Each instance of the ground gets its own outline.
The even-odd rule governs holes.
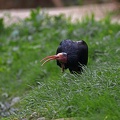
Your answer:
[[[41,103],[35,101],[41,101],[41,98],[44,100],[44,96],[52,93],[53,98],[52,101],[56,100],[57,104],[61,106],[68,106],[64,114],[69,112],[69,108],[74,110],[74,107],[72,108],[68,104],[61,101],[57,100],[53,90],[56,90],[56,84],[58,89],[58,93],[62,91],[64,93],[72,93],[70,94],[63,94],[61,97],[65,99],[70,97],[72,94],[75,99],[73,100],[70,99],[73,104],[77,102],[78,105],[87,108],[89,108],[85,106],[88,104],[96,110],[100,110],[102,104],[103,111],[110,112],[102,116],[106,119],[118,113],[119,109],[118,103],[119,101],[119,95],[118,97],[119,91],[119,83],[115,78],[119,78],[117,71],[119,71],[119,63],[117,66],[116,64],[119,60],[119,55],[118,55],[120,51],[119,46],[119,37],[120,39],[119,25],[114,25],[109,24],[109,20],[108,22],[102,22],[106,24],[100,24],[93,21],[91,22],[94,24],[82,25],[83,29],[79,29],[81,26],[72,24],[68,25],[68,33],[62,29],[66,29],[66,23],[61,26],[61,18],[60,23],[56,21],[57,24],[53,24],[53,28],[47,24],[42,26],[46,30],[41,33],[33,30],[31,33],[31,28],[35,28],[31,24],[29,28],[29,24],[25,24],[27,29],[23,26],[18,29],[19,26],[16,25],[16,29],[12,28],[11,34],[8,37],[7,33],[1,37],[1,41],[9,40],[5,44],[1,44],[3,52],[3,58],[6,60],[2,63],[3,67],[6,62],[9,67],[14,61],[14,56],[16,61],[16,55],[19,57],[22,50],[23,54],[20,61],[17,59],[17,62],[14,63],[14,66],[16,66],[19,62],[20,66],[14,67],[13,67],[16,72],[10,72],[15,74],[12,83],[10,80],[11,85],[7,85],[2,82],[3,86],[10,86],[16,93],[19,85],[19,89],[22,92],[27,89],[26,84],[33,88],[30,85],[34,86],[36,83],[40,85],[45,85],[42,91],[45,91],[41,93],[40,92],[41,87],[36,90],[29,92],[32,94],[28,94],[29,101],[23,104],[30,108],[29,109],[30,117],[28,116],[30,119],[37,114],[36,111],[31,114],[32,107],[30,106],[34,103],[35,108],[38,109],[38,103],[41,105]],[[94,71],[94,66],[92,66],[94,74],[91,77],[91,72],[86,72],[82,79],[80,83],[74,82],[76,79],[70,82],[64,78],[65,76],[62,77],[62,80],[57,80],[60,73],[60,70],[56,76],[56,68],[54,72],[48,73],[51,68],[54,64],[50,66],[42,68],[40,75],[39,74],[39,70],[40,63],[36,62],[47,54],[50,49],[54,46],[54,47],[58,45],[57,43],[59,40],[54,43],[53,46],[49,44],[49,45],[45,47],[41,47],[40,42],[44,41],[42,45],[45,46],[46,43],[51,41],[59,37],[60,37],[60,40],[68,37],[68,34],[71,39],[84,38],[85,40],[90,39],[88,43],[90,46],[90,55],[92,55],[89,60],[98,63]],[[67,16],[71,16],[73,21],[77,19],[81,20],[84,15],[94,13],[96,19],[98,20],[102,18],[109,12],[115,10],[117,5],[115,3],[111,3],[107,4],[101,4],[97,5],[97,4],[92,5],[62,8],[43,9],[51,15],[57,15],[63,12]],[[12,22],[12,23],[29,16],[30,12],[30,8],[25,10],[14,10],[0,11],[0,16],[4,16],[5,18],[6,25]],[[8,111],[13,112],[17,110],[13,108],[14,104],[20,100],[20,92],[15,94],[19,96],[12,97],[10,102],[6,102],[3,97],[3,102],[0,103],[2,110],[5,115],[8,115]],[[77,101],[79,100],[77,94],[74,94],[74,92],[70,92],[76,88],[76,93],[80,87],[79,91],[84,91],[85,95],[80,98],[81,102]],[[39,84],[38,80],[44,77],[44,75],[48,76],[43,80],[48,79],[44,82]],[[28,69],[28,65],[32,70],[28,71],[22,76],[22,71]],[[8,98],[10,94],[7,92],[3,92],[2,96]],[[120,22],[120,19],[117,17],[113,17],[112,20],[113,22],[117,21]],[[97,92],[100,94],[99,99],[100,102],[97,102],[96,97]],[[5,11],[11,13],[11,18],[7,13],[5,17],[4,15]],[[19,69],[19,67],[22,66],[21,61],[24,62],[24,66],[26,63],[26,66]],[[43,102],[50,110],[49,105],[52,106],[47,102]],[[93,95],[95,96],[91,97],[92,101],[93,102],[89,101],[88,96],[92,96]],[[106,65],[107,62],[113,66],[101,66]],[[63,112],[65,110],[57,107],[57,109]],[[64,85],[70,87],[70,89],[65,89]],[[100,85],[98,91],[96,91],[96,86]],[[31,19],[31,23],[35,23],[34,19]],[[106,81],[99,83],[99,81],[104,79]],[[50,19],[45,19],[49,24]],[[84,31],[79,34],[74,34],[80,32],[80,30]],[[91,84],[92,92],[88,90],[90,90],[90,86]],[[110,98],[111,94],[115,99],[115,102],[111,96]],[[5,67],[6,70],[12,70],[8,68]],[[6,77],[6,73],[4,74],[5,78],[9,81]],[[51,80],[46,85],[45,82]],[[53,89],[48,90],[49,86]],[[40,51],[43,51],[42,56],[41,55]],[[104,96],[101,93],[105,91]],[[17,76],[18,81],[16,81],[16,74]],[[108,95],[105,94],[107,89]],[[72,30],[73,35],[70,36]],[[50,54],[55,50],[51,50]],[[29,29],[31,34],[25,34],[29,33]],[[112,57],[111,61],[108,60]],[[84,80],[88,79],[89,82]],[[83,106],[84,100],[86,101]],[[90,19],[86,19],[89,21],[90,23]],[[74,85],[78,85],[75,88]],[[45,28],[47,25],[48,29]],[[49,32],[49,27],[51,29]],[[57,33],[55,32],[57,28]],[[52,77],[47,77],[50,75]],[[4,76],[2,80],[4,81]],[[33,59],[31,56],[32,53]],[[114,57],[111,56],[114,54]],[[53,107],[56,109],[56,106]],[[15,83],[13,86],[13,82]],[[32,99],[30,98],[32,95]],[[43,36],[46,35],[46,37]],[[46,49],[46,51],[43,50]],[[101,62],[102,60],[103,64]],[[40,97],[42,95],[43,97]]]
[[[77,19],[81,20],[83,16],[87,15],[91,15],[89,14],[94,13],[96,21],[97,20],[104,18],[108,12],[110,12],[116,10],[117,7],[119,7],[119,4],[114,2],[111,3],[101,4],[93,4],[89,5],[77,6],[68,7],[60,8],[44,8],[42,9],[46,11],[47,12],[49,13],[47,14],[53,15],[57,15],[62,13],[66,15],[64,16],[71,16],[73,21],[75,21]],[[19,19],[23,19],[29,16],[30,12],[31,9],[14,9],[10,10],[0,10],[0,17],[6,16],[4,15],[10,13],[11,17],[9,15],[10,19],[12,17],[13,20],[11,21],[12,23],[18,21]],[[116,16],[112,18],[112,21],[115,22],[120,22],[120,17]],[[5,17],[5,22],[8,23],[8,17]],[[10,24],[10,21],[9,22]]]

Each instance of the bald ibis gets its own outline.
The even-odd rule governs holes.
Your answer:
[[[56,55],[48,56],[42,59],[41,62],[44,61],[42,65],[43,65],[47,62],[51,60],[55,60],[57,61],[57,65],[62,68],[62,72],[63,72],[65,71],[63,70],[68,68],[71,73],[76,73],[74,72],[81,73],[83,71],[82,66],[83,66],[87,65],[88,59],[88,46],[85,41],[82,40],[78,41],[74,41],[67,39],[68,40],[63,40],[60,44],[58,48],[57,47]]]

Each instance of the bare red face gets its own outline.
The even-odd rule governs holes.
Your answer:
[[[63,53],[59,53],[56,55],[48,56],[42,59],[40,62],[44,61],[41,66],[42,66],[47,62],[51,60],[57,60],[61,63],[63,63],[61,64],[67,63],[67,53],[61,52]]]

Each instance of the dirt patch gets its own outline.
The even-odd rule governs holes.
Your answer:
[[[44,12],[45,11],[50,15],[58,15],[62,13],[63,15],[64,13],[66,17],[71,16],[72,20],[75,21],[76,19],[80,20],[84,17],[83,16],[87,15],[91,15],[93,12],[95,16],[96,21],[97,20],[101,19],[105,17],[107,13],[115,10],[118,8],[119,4],[115,2],[111,2],[113,3],[99,4],[88,5],[80,6],[69,7],[57,8],[45,8],[47,9],[43,8]],[[16,10],[16,9],[14,10],[8,10],[0,11],[0,17],[4,17],[5,18],[5,22],[8,23],[7,17],[5,17],[5,14],[9,14],[11,15],[10,19],[12,19],[11,22],[15,22],[19,20],[19,19],[23,19],[29,16],[30,12],[31,9],[22,9]],[[112,20],[114,22],[120,22],[120,17],[113,17]]]

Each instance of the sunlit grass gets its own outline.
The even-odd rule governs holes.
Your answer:
[[[53,80],[49,79],[45,80],[39,79],[38,85],[39,86],[34,89],[28,95],[22,103],[22,107],[25,105],[26,107],[21,109],[23,110],[23,116],[26,115],[30,116],[31,112],[31,111],[35,111],[42,114],[39,115],[45,116],[51,119],[65,117],[63,118],[74,117],[82,117],[87,118],[93,117],[93,119],[95,114],[97,119],[98,115],[100,118],[104,118],[108,115],[108,119],[117,119],[120,117],[119,112],[120,112],[119,99],[120,101],[119,92],[119,87],[118,87],[120,83],[118,80],[119,77],[120,79],[120,75],[115,74],[119,72],[120,68],[120,66],[116,67],[114,65],[110,65],[110,66],[106,65],[106,67],[102,66],[103,67],[95,67],[95,65],[93,70],[93,68],[85,69],[85,72],[81,75],[72,75],[68,73],[63,74],[65,75],[60,75],[60,78],[56,77],[57,78]]]

